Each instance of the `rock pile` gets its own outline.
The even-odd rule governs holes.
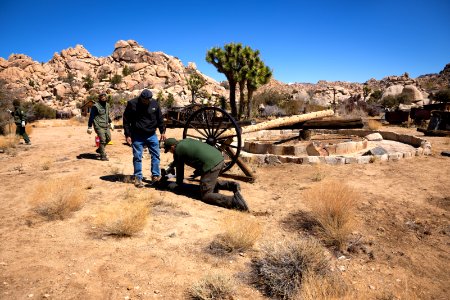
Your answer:
[[[52,59],[46,63],[40,63],[23,54],[13,54],[6,60],[0,57],[0,79],[6,82],[6,88],[25,101],[41,102],[57,110],[70,113],[75,116],[81,112],[76,107],[90,95],[105,90],[112,94],[124,94],[130,97],[138,95],[143,88],[150,88],[156,96],[160,91],[165,98],[172,93],[176,105],[182,106],[188,104],[191,98],[186,82],[187,70],[197,69],[194,63],[190,63],[185,67],[178,58],[159,52],[150,52],[133,40],[120,40],[115,45],[115,49],[110,57],[96,57],[92,55],[81,45],[63,50],[59,53],[55,53]],[[227,91],[215,80],[202,74],[207,83],[203,90],[214,97],[227,96]],[[89,90],[84,86],[85,80],[88,76],[93,79],[93,85]],[[113,86],[110,81],[116,75],[123,76],[121,81]],[[70,73],[72,78],[67,80]],[[122,72],[126,68],[128,72]]]

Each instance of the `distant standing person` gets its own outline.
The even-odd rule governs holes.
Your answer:
[[[144,187],[143,181],[142,162],[143,151],[145,146],[148,147],[151,157],[151,179],[154,184],[161,179],[160,162],[160,152],[159,141],[156,132],[159,128],[161,142],[165,140],[165,128],[162,113],[158,103],[153,97],[151,90],[144,89],[138,97],[128,101],[123,117],[123,124],[125,137],[128,144],[132,146],[133,152],[133,162],[135,182],[135,186],[139,188]]]
[[[25,127],[26,127],[26,122],[27,118],[25,113],[24,113],[23,109],[20,105],[20,101],[16,99],[13,102],[14,111],[8,110],[11,114],[13,116],[16,127],[16,131],[15,134],[22,137],[27,145],[31,145],[31,143],[28,135],[27,135]]]
[[[90,134],[93,132],[92,125],[94,125],[94,129],[100,140],[99,148],[95,151],[100,154],[100,159],[104,161],[108,161],[109,160],[105,151],[105,147],[111,140],[111,136],[110,129],[113,130],[114,126],[111,121],[109,114],[110,110],[110,106],[107,102],[107,97],[106,93],[101,93],[98,97],[98,101],[92,106],[88,123],[87,133]]]

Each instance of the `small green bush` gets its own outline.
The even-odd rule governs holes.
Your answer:
[[[125,65],[123,69],[122,68],[122,73],[123,77],[125,77],[133,73],[133,69],[129,67],[127,66],[129,65]]]
[[[94,80],[90,74],[86,75],[88,76],[82,78],[82,79],[84,83],[83,82],[83,87],[87,89],[85,90],[89,90],[88,91],[93,88],[94,84]]]

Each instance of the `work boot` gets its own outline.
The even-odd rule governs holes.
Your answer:
[[[97,148],[95,152],[99,154],[101,154],[100,148]]]
[[[144,183],[143,182],[141,179],[135,178],[135,184],[134,182],[135,187],[139,188],[143,188],[144,187]]]
[[[239,192],[241,191],[240,184],[236,182],[232,182],[231,187],[231,191],[234,192]]]
[[[152,183],[155,183],[160,181],[161,180],[161,176],[154,176],[156,175],[152,176],[152,180],[151,178]]]
[[[99,159],[102,161],[109,161],[109,158],[107,156],[103,156]]]
[[[236,192],[235,192],[232,200],[232,204],[233,208],[234,208],[241,211],[249,211],[249,209],[245,201],[239,191],[238,191]]]

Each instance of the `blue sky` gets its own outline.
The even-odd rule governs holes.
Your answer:
[[[381,79],[390,75],[400,75],[407,71],[412,77],[441,71],[450,60],[450,0],[400,0],[335,1],[331,0],[287,1],[238,1],[234,0],[220,1],[100,1],[91,0],[65,1],[43,0],[39,1],[0,0],[0,57],[7,59],[12,52],[25,54],[40,62],[48,62],[55,52],[81,44],[94,56],[106,56],[111,55],[118,40],[134,39],[149,51],[161,51],[179,58],[185,65],[194,61],[201,72],[220,81],[226,78],[204,60],[208,49],[232,42],[239,42],[252,48],[260,50],[262,59],[273,70],[274,78],[283,82],[306,82],[315,83],[319,80],[336,81],[364,82],[371,78]]]

